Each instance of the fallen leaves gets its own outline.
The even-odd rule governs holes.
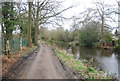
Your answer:
[[[21,51],[17,53],[8,55],[2,55],[2,73],[3,75],[7,73],[9,69],[12,65],[14,63],[18,60],[21,55],[19,54],[25,52],[28,50],[28,47],[23,47]]]
[[[11,66],[11,65],[17,61],[19,57],[19,55],[15,54],[17,55],[12,55],[6,56],[8,55],[2,55],[2,73],[3,75],[8,72],[8,70]]]

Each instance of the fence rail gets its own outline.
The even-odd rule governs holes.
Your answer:
[[[9,39],[10,47],[10,54],[16,53],[16,52],[20,51],[20,41],[21,39],[19,38],[14,38],[10,40]],[[2,54],[2,50],[4,49],[5,45],[4,41],[1,37],[0,39],[0,54]],[[22,47],[27,46],[27,42],[26,39],[22,38],[22,42]]]

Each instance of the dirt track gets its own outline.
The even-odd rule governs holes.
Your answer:
[[[46,45],[45,44],[41,44],[39,50],[38,49],[37,54],[34,60],[32,60],[34,61],[26,65],[24,69],[21,73],[21,74],[22,75],[17,78],[24,79],[66,79],[66,73],[64,69],[63,69],[61,64],[55,55],[52,49]]]

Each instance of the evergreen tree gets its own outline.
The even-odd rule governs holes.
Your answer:
[[[10,2],[3,2],[2,7],[2,29],[3,37],[4,45],[3,43],[4,47],[3,45],[4,49],[3,47],[3,53],[8,54],[10,53],[10,46],[9,42],[12,38],[12,33],[15,28],[15,22],[16,20],[15,15],[14,4],[16,3]]]

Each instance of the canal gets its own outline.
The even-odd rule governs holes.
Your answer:
[[[81,60],[92,60],[91,65],[95,67],[96,67],[97,70],[101,70],[109,74],[114,76],[118,78],[119,76],[120,78],[119,74],[120,75],[118,71],[119,71],[120,65],[119,67],[120,63],[120,58],[119,56],[120,54],[112,50],[108,50],[97,48],[92,48],[82,47],[72,46],[68,48],[64,46],[63,50],[67,52],[71,55],[73,55],[76,59]]]

